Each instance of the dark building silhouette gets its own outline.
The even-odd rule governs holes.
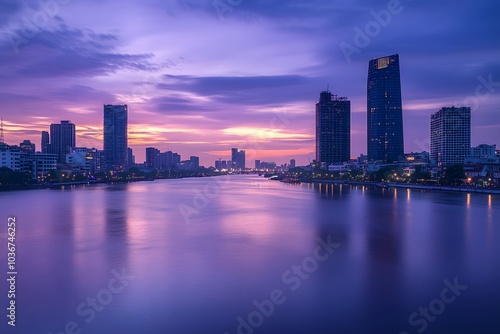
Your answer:
[[[228,167],[227,165],[227,161],[220,158],[219,159],[215,161],[215,168],[220,171],[220,170],[229,168]]]
[[[158,159],[159,160],[158,164],[158,168],[163,169],[170,169],[174,168],[174,154],[172,151],[168,151],[166,152],[160,153]]]
[[[69,121],[61,121],[61,124],[50,124],[50,144],[48,147],[49,153],[56,155],[58,163],[66,163],[66,154],[71,153],[71,148],[76,146],[76,132],[75,125]]]
[[[232,148],[231,151],[231,168],[238,170],[244,170],[246,165],[245,160],[245,151],[236,148]]]
[[[195,169],[198,169],[200,166],[199,161],[199,157],[195,156],[190,156],[190,162],[192,163],[192,167]]]
[[[146,166],[149,167],[157,167],[158,158],[160,154],[160,150],[153,147],[149,147],[147,148],[146,149]]]
[[[316,160],[321,163],[327,166],[333,163],[341,163],[350,160],[350,102],[347,98],[334,95],[329,91],[324,91],[320,93],[320,99],[316,106]]]
[[[397,54],[389,56],[373,59],[369,62],[367,89],[367,129],[368,159],[389,162],[404,160],[404,146],[401,91],[400,77],[399,56]]]
[[[261,161],[259,160],[255,160],[255,169],[260,169],[260,167]]]
[[[123,170],[127,165],[128,152],[127,137],[128,115],[128,109],[127,105],[104,105],[104,148],[107,170]]]
[[[50,137],[48,132],[44,131],[42,131],[41,136],[41,152],[44,153],[48,153],[49,145],[50,141]]]
[[[172,162],[174,166],[181,163],[181,155],[177,153],[173,153],[172,156]]]
[[[433,164],[442,165],[463,164],[465,159],[470,156],[471,148],[471,107],[444,107],[431,116],[431,152],[430,159]]]
[[[22,152],[30,154],[34,154],[36,150],[36,147],[34,143],[30,143],[32,142],[29,140],[25,140],[19,144],[20,150]]]
[[[132,148],[128,148],[127,150],[128,158],[127,156],[127,161],[129,166],[133,166],[135,163],[135,156],[133,154],[133,150]]]
[[[146,166],[156,168],[160,170],[175,169],[179,167],[178,165],[181,163],[181,156],[178,154],[171,151],[164,152],[160,152],[160,150],[153,147],[148,147],[150,148],[146,148]],[[199,159],[198,164],[199,166]]]

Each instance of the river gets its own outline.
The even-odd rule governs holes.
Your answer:
[[[377,188],[327,184],[286,184],[253,175],[237,175],[213,178],[194,178],[120,184],[106,184],[0,193],[1,221],[0,245],[3,249],[0,268],[7,278],[7,224],[9,216],[16,219],[16,327],[7,325],[7,284],[1,284],[0,299],[5,313],[1,326],[11,333],[124,333],[180,334],[293,333],[499,333],[500,327],[500,195],[494,195]]]

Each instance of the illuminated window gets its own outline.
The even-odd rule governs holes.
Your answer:
[[[390,58],[386,57],[384,58],[382,58],[378,59],[377,63],[378,69],[380,69],[387,68],[390,62]]]

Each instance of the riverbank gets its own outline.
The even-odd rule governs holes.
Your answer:
[[[94,181],[96,180],[88,181],[80,181],[66,182],[50,183],[24,184],[0,185],[0,191],[16,191],[23,190],[46,189],[59,188],[65,186],[80,186],[102,184],[112,184],[127,183],[159,180],[170,179],[195,178],[204,177],[208,177],[219,176],[217,175],[207,175],[205,176],[187,176],[167,178],[150,178],[122,179],[104,180]]]
[[[442,191],[464,192],[469,193],[500,194],[500,189],[483,188],[473,187],[464,187],[442,186],[430,185],[412,184],[392,183],[370,182],[351,181],[333,180],[301,180],[302,182],[311,183],[322,183],[339,184],[343,184],[359,186],[372,186],[382,188],[400,188],[420,190]]]
[[[21,185],[17,184],[7,185],[0,185],[0,191],[28,190],[57,188],[65,186],[71,186],[90,185],[110,183],[127,183],[131,182],[148,181],[141,179],[139,180],[128,180],[124,181],[120,180],[106,181],[85,181],[71,182],[49,183],[31,184]]]

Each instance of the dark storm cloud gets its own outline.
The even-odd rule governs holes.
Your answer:
[[[88,86],[80,85],[73,85],[57,90],[53,90],[47,94],[52,97],[60,100],[77,104],[78,103],[93,101],[97,103],[99,102],[114,101],[114,96],[109,93],[104,91],[100,91]]]
[[[82,29],[70,28],[64,24],[60,24],[55,30],[39,29],[36,35],[30,39],[26,39],[26,44],[18,44],[19,52],[14,52],[12,42],[12,36],[24,36],[21,29],[8,32],[4,39],[0,41],[0,70],[13,77],[49,78],[54,77],[88,77],[108,75],[120,70],[153,71],[159,70],[160,66],[151,61],[153,54],[135,54],[119,53],[115,51],[119,45],[117,36],[110,34],[96,33],[89,29]]]
[[[180,97],[172,96],[167,97],[160,97],[149,100],[149,105],[152,106],[154,111],[160,113],[171,115],[186,115],[194,113],[199,113],[214,112],[218,110],[214,105],[209,103],[203,104],[198,102],[192,99]]]
[[[255,105],[278,104],[307,100],[311,99],[311,91],[317,90],[320,85],[325,85],[326,79],[309,77],[298,75],[235,77],[211,77],[177,76],[168,75],[164,77],[167,82],[158,84],[158,88],[169,91],[179,91],[188,92],[202,96],[209,97],[214,101],[225,103],[231,103],[245,105]]]

